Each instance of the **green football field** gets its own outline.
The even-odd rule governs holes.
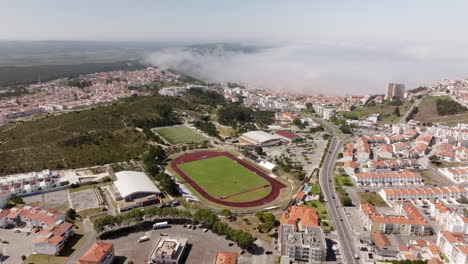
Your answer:
[[[218,156],[195,161],[179,164],[178,167],[209,194],[213,197],[218,198],[227,197],[224,201],[237,202],[246,202],[256,200],[264,197],[271,192],[271,186],[264,188],[259,188],[266,185],[271,185],[268,181],[231,159],[225,156]]]
[[[172,144],[180,144],[206,140],[208,139],[201,134],[187,126],[183,125],[179,125],[177,126],[166,127],[153,129],[153,132],[155,132],[167,141]]]

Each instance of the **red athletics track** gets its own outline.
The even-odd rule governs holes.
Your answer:
[[[227,206],[234,207],[253,207],[263,205],[273,201],[277,198],[279,194],[281,189],[286,187],[285,185],[267,175],[266,173],[247,162],[236,157],[228,152],[218,152],[205,151],[201,152],[198,152],[186,154],[178,157],[174,159],[171,163],[171,168],[176,172],[182,177],[199,193],[206,199],[215,203]],[[254,201],[246,202],[230,202],[226,201],[213,197],[209,194],[200,186],[196,183],[177,166],[179,164],[198,160],[211,157],[215,157],[217,156],[226,156],[233,160],[237,162],[248,169],[254,172],[261,177],[265,179],[271,184],[272,188],[271,192],[266,196],[260,199]]]

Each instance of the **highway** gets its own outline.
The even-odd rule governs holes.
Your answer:
[[[354,256],[355,254],[359,255],[357,248],[353,245],[352,228],[346,218],[347,217],[335,192],[334,181],[334,172],[337,155],[341,150],[344,142],[348,137],[341,140],[337,138],[335,134],[336,128],[320,119],[315,120],[322,124],[330,133],[332,137],[330,145],[319,175],[319,182],[325,199],[328,212],[332,220],[335,231],[336,230],[340,244],[340,252],[344,262],[347,263],[359,263]]]

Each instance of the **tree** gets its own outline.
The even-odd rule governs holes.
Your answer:
[[[305,127],[305,126],[300,119],[296,118],[295,120],[294,118],[292,124],[301,129],[304,129]]]
[[[238,235],[236,240],[240,247],[242,248],[246,248],[250,247],[253,243],[254,242],[254,238],[251,234],[244,231],[240,231],[242,232]]]
[[[78,215],[75,209],[71,208],[69,208],[66,212],[65,216],[67,221],[71,222],[75,220],[77,215]]]
[[[306,103],[306,107],[307,111],[311,113],[315,113],[315,111],[313,107],[313,104],[311,103]]]
[[[398,117],[400,117],[400,111],[399,107],[395,107],[393,114]]]
[[[342,196],[340,200],[343,206],[351,206],[353,205],[352,200],[348,197],[350,196],[345,195],[347,196]]]
[[[179,195],[178,186],[174,179],[170,176],[169,175],[162,172],[154,176],[154,178],[159,184],[165,192],[169,193],[171,195]]]
[[[221,215],[228,217],[232,215],[232,212],[228,209],[224,209],[221,211]]]
[[[259,155],[261,156],[265,154],[262,147],[261,146],[257,146],[256,148],[255,146],[255,152]]]
[[[10,195],[9,201],[14,204],[16,205],[17,204],[25,204],[24,200],[20,197],[15,194],[14,193],[11,197]]]

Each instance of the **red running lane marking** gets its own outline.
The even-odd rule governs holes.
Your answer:
[[[273,201],[278,197],[281,189],[287,186],[269,176],[264,172],[256,167],[247,162],[236,157],[228,152],[219,152],[203,151],[183,155],[176,158],[171,162],[171,168],[182,177],[200,194],[206,199],[212,202],[226,206],[235,207],[253,207],[263,205]],[[237,162],[248,169],[252,171],[269,182],[272,188],[271,192],[266,196],[257,200],[246,202],[229,202],[214,197],[209,194],[178,167],[177,165],[184,163],[219,156],[225,156]]]

